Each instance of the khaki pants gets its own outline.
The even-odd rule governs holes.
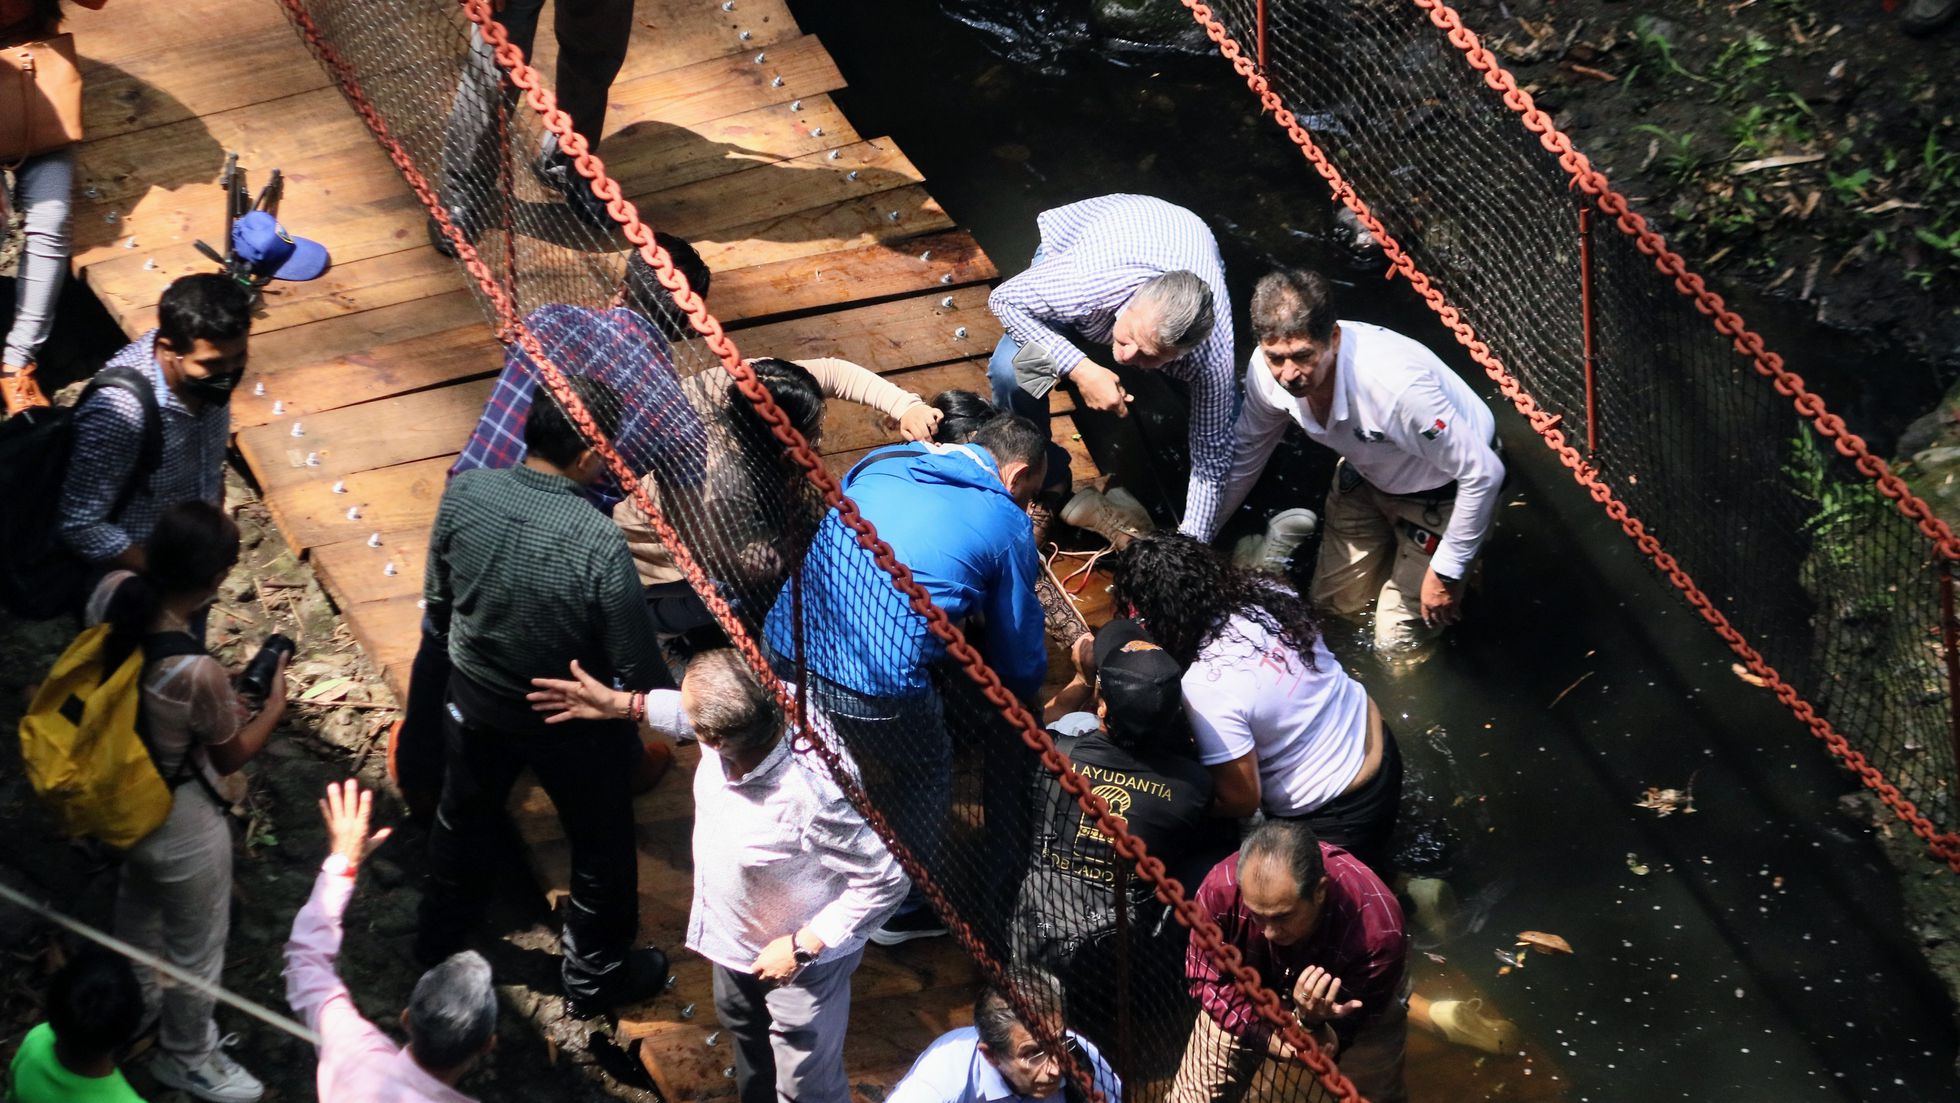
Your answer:
[[[1302,1062],[1269,1062],[1262,1050],[1248,1046],[1219,1028],[1207,1013],[1200,1009],[1166,1103],[1238,1103],[1261,1074],[1263,1065],[1279,1087],[1271,1097],[1321,1103],[1334,1100]],[[1407,1030],[1406,1015],[1407,983],[1402,994],[1382,1016],[1363,1025],[1337,1062],[1341,1072],[1370,1103],[1407,1103],[1404,1075]]]
[[[1371,605],[1375,608],[1374,641],[1378,651],[1407,653],[1419,649],[1441,632],[1424,624],[1421,612],[1421,586],[1432,559],[1409,531],[1411,525],[1439,537],[1447,529],[1455,501],[1428,502],[1385,494],[1363,480],[1354,480],[1343,464],[1327,497],[1322,519],[1322,540],[1310,586],[1310,598],[1317,607],[1347,618],[1359,618]],[[1352,481],[1352,487],[1343,490],[1343,481]]]

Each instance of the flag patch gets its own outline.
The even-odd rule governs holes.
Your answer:
[[[1441,433],[1447,429],[1447,424],[1443,419],[1437,418],[1430,427],[1421,431],[1421,435],[1427,439],[1432,440],[1436,439]]]

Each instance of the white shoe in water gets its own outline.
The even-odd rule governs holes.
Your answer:
[[[238,1040],[235,1034],[226,1036],[208,1058],[193,1066],[174,1054],[162,1051],[150,1062],[149,1069],[152,1076],[165,1086],[183,1091],[209,1103],[257,1103],[264,1095],[264,1085],[223,1051]]]
[[[1313,510],[1302,507],[1282,511],[1269,520],[1265,535],[1243,537],[1234,547],[1233,559],[1238,565],[1250,569],[1284,573],[1295,551],[1317,532],[1318,516]]]

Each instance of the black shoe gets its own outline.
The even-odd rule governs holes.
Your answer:
[[[578,173],[572,157],[554,149],[540,155],[533,163],[533,171],[540,182],[563,196],[570,211],[583,223],[591,228],[603,231],[612,229],[615,225],[606,207],[592,191],[591,183]]]
[[[1960,0],[1910,0],[1901,16],[1901,28],[1907,35],[1918,36],[1929,35],[1960,15]]]
[[[616,1008],[644,1002],[653,998],[665,990],[669,974],[668,957],[661,949],[648,947],[630,951],[618,975],[600,991],[589,995],[567,997],[566,1014],[576,1018],[591,1018],[604,1015]]]
[[[948,932],[931,907],[921,907],[908,912],[902,912],[891,919],[882,927],[868,935],[869,941],[880,946],[893,946],[918,939],[943,936]]]
[[[445,210],[451,223],[473,247],[483,232],[486,220],[476,208],[461,203],[445,204]],[[454,258],[459,254],[454,242],[432,215],[427,221],[426,228],[431,243],[437,252],[444,256]]]

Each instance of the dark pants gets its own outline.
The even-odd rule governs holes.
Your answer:
[[[1403,763],[1394,734],[1384,725],[1384,754],[1376,776],[1361,787],[1300,816],[1284,817],[1306,823],[1320,840],[1340,847],[1359,859],[1386,882],[1393,874],[1392,838],[1398,814],[1403,783]]]
[[[553,89],[558,107],[569,115],[572,125],[595,150],[603,132],[609,89],[622,66],[632,29],[634,0],[557,0],[553,29],[558,51]],[[472,52],[468,55],[444,136],[442,199],[447,203],[482,201],[496,174],[497,142],[496,115],[502,71],[481,36],[472,34]],[[520,48],[529,62],[543,0],[510,0],[497,15],[511,42]]]
[[[531,770],[555,806],[571,850],[571,882],[563,929],[563,981],[568,996],[605,999],[609,988],[627,981],[623,963],[637,931],[637,860],[630,780],[643,751],[632,723],[571,721],[546,732],[511,732],[473,723],[452,708],[445,717],[446,769],[439,808],[429,842],[430,870],[420,912],[416,952],[427,963],[463,949],[470,930],[485,910],[500,862],[496,845],[509,795],[521,771]]]
[[[427,619],[423,619],[421,639],[412,663],[407,698],[402,711],[401,722],[392,737],[389,758],[395,782],[414,821],[426,825],[432,821],[443,784],[445,765],[445,721],[451,665],[445,639],[434,634]]]

